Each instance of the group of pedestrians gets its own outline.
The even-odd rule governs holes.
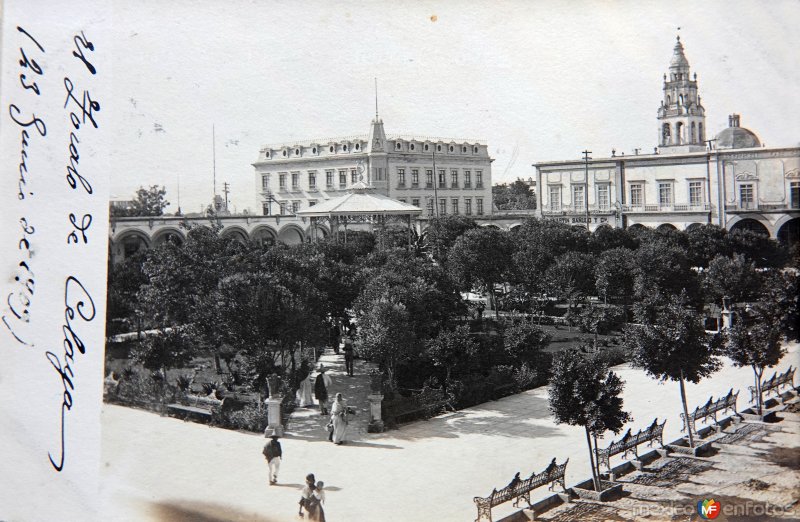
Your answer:
[[[298,381],[297,402],[300,407],[314,407],[313,400],[317,400],[320,410],[320,415],[330,415],[330,419],[326,427],[328,431],[328,440],[337,445],[341,445],[345,440],[349,421],[348,416],[350,411],[341,393],[336,393],[329,412],[328,405],[329,396],[328,391],[333,383],[324,365],[320,364],[315,378],[312,373],[308,360],[303,359],[298,370]],[[308,474],[301,494],[299,516],[303,517],[307,515],[307,520],[325,522],[323,505],[325,501],[324,482],[316,480],[314,474]],[[264,447],[263,452],[269,468],[269,485],[277,484],[282,457],[282,448],[277,435],[273,435]],[[348,376],[353,376],[353,346],[352,331],[347,331],[342,340],[342,348],[344,352],[346,372]],[[335,352],[339,353],[338,338]]]
[[[299,516],[302,517],[307,513],[309,520],[317,522],[325,522],[324,510],[322,506],[325,502],[324,482],[320,481],[316,481],[314,474],[310,474],[306,476],[306,482],[301,492],[301,498],[299,502]],[[277,435],[273,435],[264,447],[263,452],[268,464],[269,484],[273,485],[277,484],[279,471],[282,458],[282,448]]]

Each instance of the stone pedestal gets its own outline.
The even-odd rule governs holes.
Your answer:
[[[270,437],[274,435],[283,436],[284,431],[281,419],[281,410],[282,396],[275,396],[273,397],[269,397],[266,401],[268,413],[268,425],[265,431],[265,436]]]
[[[368,396],[370,404],[370,421],[368,427],[368,431],[372,433],[381,432],[384,430],[384,424],[382,420],[382,414],[381,407],[383,395],[379,393],[373,393]]]

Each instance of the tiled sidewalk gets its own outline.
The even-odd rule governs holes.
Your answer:
[[[357,413],[350,416],[346,440],[357,440],[367,433],[367,428],[369,421],[369,402],[367,397],[370,392],[370,379],[368,374],[373,365],[357,358],[354,363],[354,375],[351,377],[346,374],[343,354],[337,354],[329,347],[319,358],[315,370],[318,370],[320,365],[324,365],[328,374],[331,378],[332,384],[328,391],[330,399],[328,405],[329,410],[336,393],[342,393],[348,406],[356,409]],[[328,434],[325,427],[331,417],[320,415],[320,411],[315,399],[315,406],[311,407],[298,408],[290,415],[286,428],[285,438],[310,439],[318,439],[327,440]],[[317,371],[312,375],[316,377]]]

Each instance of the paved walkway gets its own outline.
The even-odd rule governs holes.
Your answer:
[[[347,405],[356,409],[357,413],[350,417],[346,439],[353,439],[357,440],[367,433],[367,428],[369,421],[369,402],[367,396],[370,390],[369,377],[369,372],[375,365],[356,358],[354,364],[354,376],[350,377],[346,373],[343,353],[337,354],[331,349],[327,349],[320,357],[315,369],[318,370],[320,365],[324,365],[328,374],[331,378],[332,384],[328,391],[331,402],[335,397],[336,393],[342,393]],[[318,404],[314,406],[298,408],[290,415],[286,428],[286,438],[305,439],[325,439],[328,435],[325,427],[331,416],[321,416]],[[330,401],[327,408],[330,409]]]
[[[312,472],[328,486],[326,513],[328,521],[468,521],[476,518],[473,496],[487,496],[493,488],[505,485],[518,470],[523,476],[544,468],[553,457],[570,459],[566,480],[568,486],[590,476],[586,444],[582,428],[554,424],[548,409],[547,389],[538,389],[379,434],[361,434],[343,447],[330,444],[321,430],[318,435],[283,439],[284,459],[277,487],[268,486],[266,465],[261,452],[265,439],[260,435],[214,428],[118,406],[103,406],[103,497],[109,501],[108,520],[295,521],[299,491],[306,473]],[[625,381],[625,409],[633,414],[633,431],[650,424],[655,416],[668,419],[665,429],[665,441],[679,437],[679,386],[671,382],[661,384],[624,364],[614,369]],[[690,408],[706,402],[710,395],[719,396],[732,387],[740,389],[739,409],[750,399],[746,389],[753,381],[752,369],[726,366],[717,373],[696,385],[686,385]],[[800,362],[799,348],[795,345],[777,368],[780,372]],[[495,521],[515,511],[509,504],[494,509]],[[549,495],[545,488],[532,494],[533,502]],[[343,380],[336,380],[342,386],[350,386]]]

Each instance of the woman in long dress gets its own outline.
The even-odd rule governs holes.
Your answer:
[[[332,440],[336,445],[343,444],[348,424],[346,401],[344,401],[341,393],[337,393],[331,409],[331,420],[333,424],[333,435]]]
[[[313,380],[308,362],[305,358],[301,363],[298,373],[298,378],[300,381],[297,393],[297,402],[299,407],[309,407],[314,405],[312,396]]]

